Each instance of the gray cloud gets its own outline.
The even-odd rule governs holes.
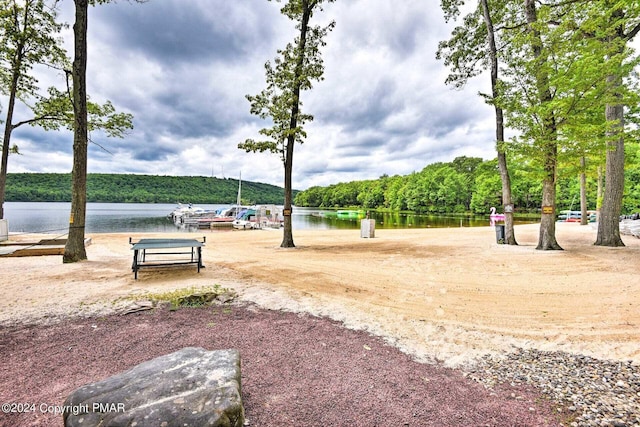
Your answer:
[[[168,64],[183,63],[191,64],[206,63],[222,63],[239,61],[258,46],[268,46],[273,35],[269,20],[263,18],[274,17],[274,11],[262,3],[258,2],[250,7],[245,3],[222,0],[209,0],[185,3],[178,1],[157,1],[139,5],[105,5],[97,9],[99,32],[107,42],[120,46],[125,46],[137,54]]]
[[[107,139],[101,132],[92,134],[93,141],[110,151],[111,155],[95,145],[90,148],[89,172],[124,172],[237,177],[242,170],[243,179],[282,185],[282,163],[278,155],[247,153],[236,148],[238,143],[248,138],[259,138],[258,130],[269,123],[249,114],[249,104],[244,95],[259,93],[265,86],[263,65],[296,36],[295,25],[279,14],[282,3],[259,0],[156,0],[142,4],[119,1],[90,9],[88,88],[93,101],[111,100],[118,110],[133,113],[135,129],[122,140]],[[421,0],[403,0],[402,4],[379,0],[356,0],[329,4],[313,18],[317,24],[335,20],[337,25],[323,50],[326,80],[316,83],[311,91],[302,94],[303,110],[316,118],[306,126],[308,139],[294,150],[294,186],[298,188],[412,172],[433,161],[448,161],[459,155],[493,157],[492,110],[475,94],[487,84],[481,76],[462,91],[452,91],[443,84],[447,70],[434,58],[438,40],[449,36],[439,9]],[[72,136],[69,132],[47,133],[31,127],[15,133],[16,142],[24,147],[22,156],[11,156],[9,171],[71,171]],[[73,2],[62,2],[64,19],[71,22]],[[66,46],[72,46],[71,30],[65,32]],[[53,81],[50,75],[42,75],[42,81]]]
[[[13,131],[12,140],[18,146],[21,152],[21,141],[27,141],[38,149],[44,153],[51,152],[55,152],[72,153],[73,137],[71,133],[64,130],[58,131],[42,132],[39,128],[28,126],[22,126]]]

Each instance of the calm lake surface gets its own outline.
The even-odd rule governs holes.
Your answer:
[[[128,232],[197,232],[197,229],[179,228],[168,218],[168,214],[176,208],[176,204],[97,203],[87,203],[86,233]],[[9,231],[13,233],[40,233],[65,234],[68,228],[70,209],[70,203],[58,202],[5,202],[5,216],[9,224]],[[470,217],[449,215],[424,215],[400,213],[386,213],[372,212],[370,217],[376,220],[376,228],[408,228],[489,226],[489,215]],[[292,220],[294,229],[360,229],[360,218],[364,216],[364,210],[358,215],[344,215],[340,212],[310,208],[294,208]],[[197,205],[212,210],[227,207],[231,205]],[[537,220],[526,219],[516,223],[531,223]]]

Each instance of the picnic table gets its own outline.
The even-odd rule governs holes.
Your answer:
[[[133,258],[132,269],[134,273],[134,278],[137,280],[139,269],[149,267],[164,267],[178,265],[184,265],[195,264],[199,274],[201,268],[204,268],[202,261],[202,248],[205,244],[207,238],[203,236],[202,241],[195,239],[147,238],[141,239],[135,242],[129,237],[130,248],[134,251]]]

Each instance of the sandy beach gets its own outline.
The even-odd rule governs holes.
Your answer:
[[[487,353],[506,353],[517,347],[578,353],[604,359],[640,362],[640,239],[624,235],[625,248],[594,247],[596,231],[591,227],[569,223],[557,225],[557,238],[564,251],[535,251],[539,225],[515,226],[519,246],[497,245],[492,227],[435,229],[376,230],[375,239],[360,239],[359,230],[294,230],[295,249],[280,249],[281,231],[241,231],[192,233],[191,237],[207,236],[203,255],[205,268],[198,274],[193,267],[141,271],[136,281],[132,273],[129,237],[185,237],[184,232],[166,235],[92,234],[86,262],[64,265],[60,256],[0,258],[3,297],[0,301],[0,324],[54,322],[61,317],[97,315],[116,311],[148,292],[161,292],[172,289],[218,285],[236,290],[241,300],[253,302],[264,308],[308,313],[334,319],[353,329],[361,329],[378,336],[421,361],[440,361],[453,368]],[[42,236],[18,236],[32,241]]]

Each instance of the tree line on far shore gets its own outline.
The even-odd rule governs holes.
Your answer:
[[[88,174],[87,185],[87,198],[88,202],[123,203],[170,203],[229,204],[237,202],[238,180],[199,176],[165,176],[122,174]],[[7,176],[6,200],[27,202],[67,202],[71,200],[71,174],[51,173],[12,173]],[[249,204],[281,204],[284,197],[284,188],[262,183],[242,181],[242,202]]]
[[[404,176],[397,175],[393,176],[384,175],[376,180],[365,180],[340,183],[324,187],[315,186],[298,193],[295,199],[295,205],[313,207],[345,207],[349,206],[376,209],[405,210],[426,213],[487,213],[492,206],[500,208],[502,194],[500,176],[496,159],[487,161],[480,158],[463,156],[446,163],[440,162],[428,165],[420,171]],[[523,158],[513,158],[511,172],[514,204],[517,212],[538,212],[542,202],[542,185],[538,170]],[[636,145],[628,145],[627,152],[626,182],[622,213],[628,214],[640,211],[640,152]],[[558,210],[567,209],[579,210],[580,181],[578,171],[569,164],[559,167],[558,190]],[[588,208],[595,211],[597,204],[597,194],[598,182],[597,171],[593,170],[588,176],[586,189]]]

